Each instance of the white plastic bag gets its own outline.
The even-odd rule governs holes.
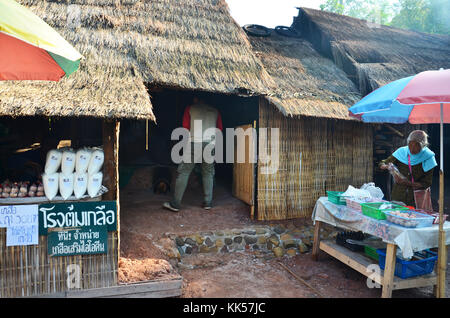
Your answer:
[[[76,198],[79,199],[84,195],[86,194],[88,182],[88,176],[87,172],[81,173],[76,172],[74,176],[74,193]]]
[[[362,186],[361,189],[364,190],[368,191],[372,197],[372,198],[380,200],[383,199],[384,195],[381,189],[380,188],[375,186],[375,183],[371,182],[369,183],[367,183]]]
[[[90,174],[88,178],[88,184],[87,188],[89,196],[92,198],[96,196],[99,192],[102,185],[103,172],[98,172],[94,174]]]
[[[50,150],[47,154],[45,167],[44,170],[46,174],[52,174],[58,171],[59,168],[61,164],[62,156],[62,152],[57,149],[53,149],[55,150]]]
[[[56,172],[51,174],[44,173],[42,176],[43,183],[45,196],[50,200],[51,200],[55,197],[58,192],[59,184],[59,173]]]
[[[61,171],[64,175],[68,175],[73,173],[74,172],[76,156],[75,152],[71,149],[67,149],[62,152],[61,167]]]
[[[88,169],[88,174],[91,175],[96,173],[99,172],[103,164],[104,160],[104,153],[102,149],[98,149],[97,147],[92,153],[89,164]]]
[[[87,171],[90,161],[92,152],[93,151],[88,148],[82,148],[77,151],[76,156],[76,172],[79,173],[83,173]]]
[[[65,175],[61,172],[59,175],[59,189],[60,193],[64,200],[66,200],[73,194],[74,188],[74,176],[73,172],[72,174]]]
[[[341,195],[345,197],[350,197],[356,200],[362,200],[364,199],[371,198],[371,194],[369,191],[361,189],[358,189],[350,185],[349,185],[348,189]]]

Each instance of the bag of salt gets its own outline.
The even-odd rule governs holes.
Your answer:
[[[43,183],[45,196],[50,200],[52,200],[56,195],[58,191],[59,183],[59,173],[54,172],[56,173],[49,174],[45,173],[42,175],[42,179]]]
[[[85,194],[86,194],[88,182],[88,175],[86,172],[82,173],[76,172],[74,176],[74,193],[76,198],[79,199]]]
[[[92,152],[93,151],[87,148],[82,148],[77,151],[76,156],[76,168],[75,168],[77,173],[83,173],[87,171],[90,161]]]
[[[53,149],[55,150],[50,150],[47,154],[45,167],[44,170],[46,174],[52,174],[58,171],[59,168],[61,164],[62,156],[62,152],[57,149]]]
[[[74,172],[76,156],[75,152],[72,149],[68,149],[63,151],[62,155],[61,164],[61,172],[66,175],[72,174]]]
[[[102,184],[103,173],[102,172],[98,172],[94,174],[89,174],[87,187],[88,193],[91,198],[96,197],[99,192],[101,188]]]
[[[97,147],[92,153],[89,164],[88,169],[88,174],[91,175],[96,173],[99,172],[103,164],[104,160],[104,153],[102,149],[98,149]]]
[[[66,200],[73,194],[74,188],[74,175],[73,173],[66,175],[62,173],[60,173],[59,178],[59,189],[60,193],[64,200]]]

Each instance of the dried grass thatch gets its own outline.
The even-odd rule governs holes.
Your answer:
[[[316,51],[308,41],[300,38],[292,38],[279,35],[273,31],[270,37],[249,37],[255,54],[259,57],[267,71],[274,81],[276,86],[266,98],[273,104],[286,116],[294,116],[299,115],[343,119],[351,119],[348,115],[348,107],[358,101],[361,97],[355,85],[347,78],[346,74],[329,59],[322,56]]]
[[[232,19],[224,0],[72,0],[65,1],[44,0],[18,0],[41,17],[77,48],[84,57],[79,71],[57,83],[31,83],[5,82],[0,84],[0,115],[18,116],[40,114],[50,116],[79,116],[148,118],[154,119],[149,98],[144,84],[167,86],[224,93],[248,92],[263,93],[269,85],[270,79],[258,59],[252,54],[250,45],[243,31]]]
[[[307,37],[317,50],[326,56],[333,59],[337,65],[345,71],[348,75],[359,87],[361,93],[365,95],[373,90],[394,80],[428,70],[443,68],[450,68],[450,37],[445,35],[429,34],[390,27],[376,24],[363,20],[324,11],[304,8],[299,8],[299,14],[294,20],[293,27]]]

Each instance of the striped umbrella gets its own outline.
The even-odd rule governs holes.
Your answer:
[[[379,123],[402,123],[421,124],[440,123],[440,174],[439,207],[440,220],[439,225],[438,296],[445,297],[445,275],[447,258],[446,257],[445,234],[443,227],[444,191],[444,174],[443,165],[444,161],[443,144],[443,123],[450,123],[450,69],[443,69],[436,71],[426,71],[419,74],[394,81],[379,88],[366,96],[356,104],[349,108],[349,114],[360,119],[364,122]]]
[[[0,0],[0,80],[40,80],[59,81],[63,76],[67,76],[78,69],[80,61],[82,57],[78,51],[74,48],[52,28],[41,19],[29,10],[13,0]]]

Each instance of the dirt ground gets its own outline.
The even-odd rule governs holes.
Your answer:
[[[183,209],[177,214],[161,208],[162,203],[168,199],[168,195],[155,195],[147,190],[122,191],[120,223],[120,266],[119,273],[121,281],[128,282],[183,276],[183,293],[181,297],[188,298],[311,298],[315,297],[336,298],[364,298],[381,297],[381,288],[367,288],[367,278],[339,261],[322,252],[319,261],[313,261],[310,252],[292,257],[273,258],[256,251],[248,251],[214,255],[198,254],[183,256],[182,264],[174,266],[154,243],[169,233],[184,234],[219,229],[241,228],[253,224],[270,224],[266,222],[260,222],[249,219],[249,209],[245,204],[234,198],[224,187],[216,186],[214,196],[214,207],[209,212],[200,208],[201,198],[195,190],[188,188],[183,203]],[[393,291],[393,297],[407,298],[411,297],[424,298],[434,297],[432,287]],[[308,218],[270,223],[311,222]],[[447,277],[447,291],[450,281]]]

